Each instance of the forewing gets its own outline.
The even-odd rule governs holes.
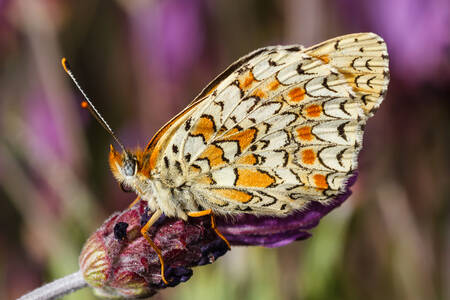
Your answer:
[[[297,46],[278,46],[259,49],[235,63],[207,87],[194,102],[196,106],[165,142],[165,148],[159,160],[161,178],[173,182],[175,178],[180,178],[178,185],[187,187],[198,203],[219,213],[235,213],[241,211],[251,211],[256,214],[284,215],[295,209],[301,209],[310,201],[327,201],[342,192],[346,181],[356,167],[358,153],[361,149],[363,128],[367,120],[380,105],[388,84],[388,60],[385,42],[373,33],[361,33],[336,38],[307,49]]]

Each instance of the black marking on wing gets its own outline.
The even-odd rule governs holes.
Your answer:
[[[340,40],[338,39],[334,45],[335,50],[339,50],[339,44]]]
[[[263,48],[256,50],[245,56],[244,56],[229,66],[225,71],[220,74],[207,85],[202,91],[194,100],[194,102],[204,97],[205,96],[216,86],[231,74],[250,60],[255,57],[268,50],[266,49],[268,48]]]
[[[203,160],[207,162],[209,170],[210,168],[211,170],[211,166],[210,161],[207,157],[203,158],[198,158],[194,161],[198,162],[196,161],[201,161]],[[200,169],[202,170],[201,167]]]
[[[239,178],[239,176],[237,168],[234,168],[233,170],[235,175],[235,179],[233,185],[234,186],[236,186],[237,182]]]
[[[224,103],[221,101],[218,102],[214,101],[214,104],[216,104],[220,106],[221,110],[222,112],[224,108]]]
[[[271,58],[268,60],[269,65],[272,66],[278,66],[283,64],[285,63],[279,63],[275,61]]]
[[[168,168],[169,168],[169,161],[167,157],[165,156],[164,155],[164,159],[165,167]]]
[[[273,152],[281,153],[285,154],[283,156],[283,167],[286,167],[288,163],[288,159],[289,157],[288,153],[284,150],[276,150]]]
[[[366,68],[371,71],[372,71],[372,69],[369,65],[369,62],[373,59],[371,58],[367,60],[365,64]]]
[[[346,104],[345,102],[341,102],[339,106],[339,107],[341,110],[343,112],[349,116],[351,116],[351,115],[345,108],[345,104]]]
[[[359,87],[358,79],[363,76],[361,75],[359,75],[355,77],[354,81],[356,86]]]
[[[344,129],[345,127],[349,122],[344,122],[346,123],[343,123],[337,127],[338,132],[339,136],[343,138],[346,142],[347,140],[348,142],[346,134]]]
[[[303,67],[303,63],[299,63],[296,69],[296,70],[299,75],[314,75],[315,73],[306,72],[302,67]]]
[[[297,46],[293,46],[293,47],[283,49],[286,51],[291,52],[296,52],[301,51],[301,47]]]
[[[351,65],[351,66],[356,72],[356,69],[354,65],[356,60],[362,57],[356,57],[352,60]]]
[[[295,185],[291,186],[293,187],[286,188],[286,190],[290,191],[291,190],[302,187],[302,185],[297,185],[299,184]]]
[[[292,193],[288,195],[290,196],[289,197],[294,200],[297,200],[303,198],[304,194],[300,193]]]
[[[308,92],[308,90],[307,86],[311,81],[315,79],[316,78],[313,78],[309,79],[309,80],[305,82],[304,86],[305,94],[312,98],[316,98],[313,95]]]
[[[270,177],[274,182],[269,185],[270,186],[264,187],[266,188],[270,188],[275,187],[279,184],[276,183],[276,178],[266,171],[265,171],[261,169],[257,168],[257,171],[266,175]]]
[[[271,124],[264,122],[262,123],[266,128],[264,133],[267,134],[270,129],[272,126]]]
[[[322,86],[323,86],[330,91],[335,92],[333,93],[337,93],[337,91],[331,88],[328,84],[328,77],[325,77],[322,82]]]
[[[334,147],[335,146],[328,146],[330,147],[325,147],[319,150],[317,154],[317,157],[320,163],[324,166],[328,168],[337,172],[339,171],[331,167],[324,163],[324,162],[321,157],[321,152],[327,149]]]
[[[172,151],[176,154],[178,153],[178,146],[177,145],[173,145],[172,147]]]
[[[190,130],[191,126],[191,118],[189,118],[185,123],[185,130],[188,131]]]
[[[237,209],[237,210],[245,212],[246,211],[253,211],[253,210],[252,208],[247,206],[248,207],[243,208],[239,206],[235,208]]]
[[[364,105],[367,105],[367,101],[366,97],[370,95],[364,94],[361,98],[362,102],[363,100]]]
[[[376,78],[376,76],[375,76],[371,77],[371,78],[367,80],[366,84],[371,88],[373,89],[373,87],[370,83],[372,80]]]
[[[267,207],[272,205],[276,203],[277,201],[278,200],[274,197],[268,194],[261,191],[259,191],[257,192],[263,195],[272,199],[272,201],[268,203],[264,204],[262,204],[263,207]]]
[[[261,150],[267,148],[270,143],[270,141],[264,140],[260,140],[260,142],[264,144],[261,148]]]
[[[343,154],[347,149],[344,149],[342,150],[338,153],[336,157],[338,161],[339,164],[343,167],[344,167],[342,162]]]
[[[181,175],[183,172],[181,165],[182,164],[178,161],[176,161],[175,164],[176,169],[178,170]]]

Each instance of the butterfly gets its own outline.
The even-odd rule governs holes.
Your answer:
[[[187,220],[188,216],[249,214],[282,217],[303,209],[312,201],[327,203],[343,192],[347,181],[357,167],[358,154],[361,149],[365,123],[379,107],[386,93],[389,80],[388,54],[384,39],[373,33],[357,33],[334,38],[308,48],[298,45],[264,47],[254,51],[236,61],[217,77],[181,112],[173,118],[156,133],[145,149],[130,151],[123,147],[93,105],[87,106],[100,122],[116,139],[122,149],[122,154],[111,145],[109,161],[112,172],[119,183],[135,191],[141,200],[146,201],[153,214],[141,232],[158,253],[162,267],[162,279],[165,283],[162,255],[147,234],[148,229],[162,214]]]

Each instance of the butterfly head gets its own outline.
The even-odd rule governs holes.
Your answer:
[[[110,147],[109,162],[112,172],[120,184],[131,187],[134,186],[139,167],[139,160],[135,154],[127,150],[123,151],[123,153],[118,153],[112,145]]]

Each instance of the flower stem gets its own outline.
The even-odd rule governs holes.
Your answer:
[[[18,300],[41,300],[54,299],[71,293],[79,289],[83,288],[87,286],[87,284],[83,278],[81,271],[79,271],[74,273],[58,279],[45,285],[38,288],[28,293],[17,299]]]

